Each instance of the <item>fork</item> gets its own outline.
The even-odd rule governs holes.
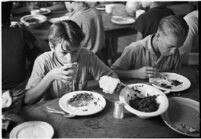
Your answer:
[[[59,110],[54,109],[47,106],[46,108],[48,112],[58,114],[62,114],[63,116],[69,118],[77,116],[76,115],[69,113],[64,112]]]

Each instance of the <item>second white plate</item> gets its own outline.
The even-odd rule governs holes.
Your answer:
[[[53,127],[49,124],[45,122],[41,121],[31,121],[29,122],[25,122],[16,126],[17,127],[14,127],[10,133],[10,138],[49,138],[49,139],[53,137],[54,133]]]
[[[116,24],[124,25],[125,24],[131,24],[135,22],[135,20],[133,18],[129,17],[116,16],[112,16],[111,21],[112,22]]]
[[[191,85],[191,84],[190,80],[183,76],[176,73],[164,72],[160,73],[162,74],[168,78],[168,79],[169,80],[158,77],[156,78],[150,78],[149,81],[153,86],[159,89],[169,92],[177,92],[182,91],[188,89]],[[182,83],[178,85],[172,85],[172,82],[175,81]],[[167,87],[164,86],[169,86]]]

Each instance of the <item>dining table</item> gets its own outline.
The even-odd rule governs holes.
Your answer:
[[[136,31],[133,26],[133,22],[132,24],[116,24],[110,21],[113,15],[117,16],[118,15],[115,11],[123,11],[121,15],[119,16],[128,17],[128,15],[125,11],[125,5],[120,4],[116,4],[116,10],[112,13],[108,13],[104,11],[106,10],[97,10],[101,15],[102,16],[104,29],[105,35],[105,44],[106,50],[108,54],[106,55],[110,56],[107,58],[110,59],[112,61],[114,61],[114,57],[116,56],[118,47],[118,38],[123,36],[127,36],[132,34],[136,34]],[[48,41],[48,37],[49,29],[52,24],[50,21],[53,18],[57,18],[65,16],[66,13],[67,15],[67,11],[65,10],[57,10],[55,11],[51,11],[49,14],[45,15],[47,17],[47,21],[41,24],[40,26],[32,28],[30,27],[26,27],[35,37],[41,40]],[[26,14],[19,14],[17,15],[13,15],[11,21],[16,22],[20,22],[20,19]]]
[[[113,114],[114,110],[114,102],[119,100],[119,93],[115,92],[112,94],[107,94],[102,91],[98,86],[94,86],[90,91],[98,92],[100,94],[104,97],[106,101],[106,105],[103,110],[95,114],[83,116],[76,116],[71,118],[67,118],[60,114],[49,113],[45,107],[50,107],[58,110],[62,110],[58,103],[60,98],[45,101],[31,105],[24,106],[18,114],[26,121],[43,121],[48,123],[53,126],[54,132],[54,138],[145,138],[149,137],[156,138],[174,138],[178,137],[184,138],[189,137],[184,135],[177,133],[167,126],[160,115],[158,116],[145,119],[140,118],[134,114],[131,113],[125,109],[123,110],[124,114],[123,119],[118,119],[114,118]],[[191,66],[185,66],[180,69],[171,71],[172,72],[177,73],[184,76],[190,80],[191,84],[190,88],[186,90],[179,92],[171,92],[167,94],[167,97],[170,98],[175,96],[189,98],[199,102],[199,72],[197,67]],[[149,84],[148,79],[131,79],[129,80],[120,80],[124,83],[127,84],[142,83]]]

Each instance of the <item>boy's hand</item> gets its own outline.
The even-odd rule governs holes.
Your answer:
[[[73,79],[74,71],[72,67],[73,66],[64,65],[66,66],[59,67],[61,68],[56,68],[50,71],[48,74],[52,80],[60,80],[64,82],[69,82]]]
[[[145,66],[136,70],[136,76],[141,79],[144,79],[155,76],[158,72],[156,68],[151,67],[147,67]]]

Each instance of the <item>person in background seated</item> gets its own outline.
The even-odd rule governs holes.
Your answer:
[[[17,1],[19,2],[13,2],[13,8],[12,13],[16,15],[19,14],[31,13],[30,12],[30,11],[35,9],[42,8],[46,8],[52,11],[62,10],[66,10],[64,2],[49,2],[45,1],[47,2],[42,1],[28,2],[21,2]]]
[[[36,48],[36,39],[31,33],[24,29],[18,28],[10,27],[10,18],[12,6],[12,2],[2,2],[2,25],[1,29],[2,33],[2,74],[2,88],[1,93],[2,113],[1,117],[2,121],[2,138],[8,138],[11,130],[18,124],[22,123],[24,120],[18,116],[18,112],[19,112],[23,104],[24,98],[24,91],[26,83],[29,70],[33,69],[26,69],[26,61],[30,60],[30,62],[34,61],[39,51]]]
[[[185,16],[184,19],[187,23],[189,26],[189,31],[186,39],[182,47],[179,48],[180,53],[181,57],[181,61],[183,65],[189,65],[187,64],[194,65],[199,65],[198,58],[199,60],[199,46],[198,27],[198,10],[195,10]],[[194,55],[196,56],[193,56]]]
[[[184,40],[185,41],[188,31],[188,26],[184,19],[181,17],[176,16],[172,15],[173,16],[168,16],[162,19],[159,24],[158,29],[156,33],[148,36],[143,39],[136,42],[131,43],[130,45],[125,48],[121,56],[114,63],[111,68],[118,74],[120,78],[124,78],[127,79],[132,78],[136,78],[145,79],[149,77],[154,76],[159,72],[157,71],[166,71],[176,69],[181,67],[180,57],[179,53],[178,48],[183,45]]]
[[[30,32],[25,29],[19,28],[10,27],[10,14],[12,7],[12,3],[10,2],[2,2],[2,88],[3,90],[7,90],[17,88],[20,86],[21,88],[25,88],[26,82],[27,76],[28,78],[28,73],[32,70],[30,65],[30,69],[26,69],[27,66],[26,63],[28,60],[31,66],[37,56],[40,52],[37,45],[37,40]]]
[[[26,87],[27,91],[25,94],[25,103],[30,104],[34,103],[40,100],[46,100],[60,97],[65,94],[72,91],[86,89],[87,82],[89,78],[89,76],[93,76],[97,82],[101,77],[106,75],[117,78],[117,75],[98,58],[94,53],[89,50],[80,46],[84,38],[84,35],[81,29],[75,22],[70,20],[65,21],[57,22],[50,27],[50,32],[48,37],[49,41],[49,45],[52,51],[46,52],[39,56],[35,61],[32,73],[29,79],[28,83]],[[78,65],[76,66],[72,66],[75,61]]]
[[[81,48],[82,47],[83,47],[95,53],[100,59],[105,61],[104,57],[102,53],[103,48],[105,43],[105,37],[104,28],[103,24],[102,17],[95,8],[93,8],[89,7],[88,3],[84,2],[65,2],[67,9],[72,13],[70,17],[69,16],[69,20],[71,20],[75,22],[79,25],[83,32],[85,36],[84,40],[83,40]]]
[[[137,32],[136,40],[140,40],[151,34],[156,33],[159,23],[162,18],[170,15],[174,15],[173,11],[169,9],[166,7],[162,6],[162,2],[150,2],[144,1],[146,2],[141,2],[141,4],[143,8],[147,8],[148,6],[149,10],[148,11],[142,14],[137,18],[135,24],[134,22],[134,27]]]

